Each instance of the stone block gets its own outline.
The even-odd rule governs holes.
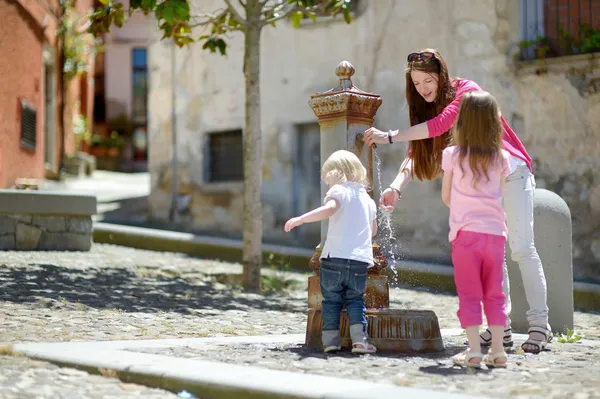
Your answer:
[[[74,215],[87,216],[95,214],[97,209],[97,201],[95,196],[78,194],[44,191],[0,190],[0,213],[4,214],[33,215]]]
[[[563,198],[548,190],[536,188],[534,204],[534,231],[536,247],[542,262],[547,283],[549,315],[549,322],[554,332],[564,332],[568,329],[573,329],[573,316],[574,308],[573,285],[572,241],[571,213]],[[529,308],[526,299],[519,267],[511,258],[510,246],[507,245],[506,257],[509,275],[512,305],[511,320],[513,330],[517,332],[526,332],[528,328],[526,317],[526,312]]]
[[[66,220],[67,232],[83,233],[91,233],[93,229],[93,225],[91,217],[67,217]]]
[[[9,216],[18,222],[22,222],[26,224],[31,224],[33,217],[32,215],[24,214],[12,214]]]
[[[0,215],[0,234],[10,233],[14,234],[16,231],[16,220],[13,218],[7,215]]]
[[[3,234],[1,235],[0,236],[0,250],[14,250],[16,249],[15,236],[14,234]]]
[[[28,225],[22,223],[18,223],[16,229],[16,250],[34,250],[38,247],[38,243],[41,235],[43,231],[37,227]]]
[[[65,221],[65,217],[59,216],[45,216],[47,215],[42,216],[34,215],[31,224],[38,227],[42,228],[44,230],[54,232],[63,232],[67,230],[67,225]]]
[[[43,232],[39,240],[38,249],[41,250],[50,250],[73,251],[90,251],[92,240],[90,234],[63,233],[49,232]]]

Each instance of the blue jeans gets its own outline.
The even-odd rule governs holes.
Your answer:
[[[322,308],[322,312],[323,330],[340,330],[340,313],[344,305],[346,308],[350,326],[359,324],[363,324],[363,331],[366,331],[367,321],[365,313],[366,309],[363,298],[364,293],[366,286],[366,281],[368,268],[368,264],[364,262],[353,260],[337,258],[322,258],[320,266],[320,286],[323,297]]]

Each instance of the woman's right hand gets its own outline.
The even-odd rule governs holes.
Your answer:
[[[370,146],[374,144],[389,144],[388,133],[373,127],[371,127],[364,132],[364,140],[367,145]]]
[[[397,204],[400,197],[397,191],[391,188],[387,188],[382,194],[379,200],[380,207],[389,212],[393,211]]]

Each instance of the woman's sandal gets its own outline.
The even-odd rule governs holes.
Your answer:
[[[547,344],[551,342],[553,338],[552,331],[544,327],[532,326],[528,330],[529,337],[521,346],[525,353],[537,354],[546,348]],[[531,337],[531,333],[538,333],[544,336],[544,340],[532,339]],[[525,345],[531,345],[536,347],[536,349],[525,349]]]
[[[478,358],[481,359],[483,358],[483,354],[478,352],[472,352],[468,350],[456,355],[452,357],[452,361],[454,365],[460,366],[462,367],[481,368],[481,360],[478,362],[473,362],[470,360]]]
[[[488,327],[484,332],[479,335],[480,339],[480,345],[486,347],[491,346],[492,337],[491,332]],[[511,327],[504,330],[503,345],[505,348],[509,348],[513,346],[512,331]]]
[[[377,350],[375,346],[371,344],[355,343],[352,346],[352,353],[359,354],[369,354],[376,353]]]
[[[498,368],[506,368],[508,359],[507,355],[504,351],[502,352],[490,353],[486,355],[483,359],[484,364],[489,367]],[[503,361],[497,361],[500,359],[506,359]]]

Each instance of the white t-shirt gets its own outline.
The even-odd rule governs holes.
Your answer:
[[[329,220],[327,236],[322,252],[321,259],[326,257],[349,259],[360,261],[373,265],[372,234],[372,224],[376,217],[376,204],[367,193],[363,185],[353,182],[348,182],[341,185],[333,185],[325,196],[324,203],[332,199],[338,202],[339,208]]]

